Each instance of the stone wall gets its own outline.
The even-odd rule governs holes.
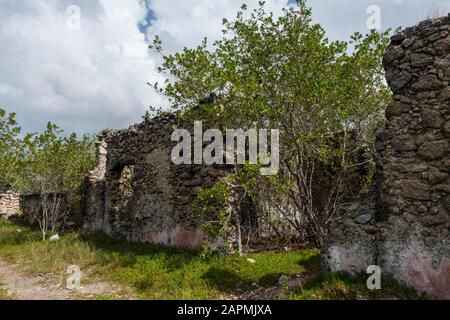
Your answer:
[[[386,110],[386,124],[378,132],[376,141],[378,173],[377,184],[373,191],[348,207],[344,216],[344,220],[333,228],[323,255],[325,267],[334,271],[364,272],[369,265],[379,265],[383,271],[404,283],[436,297],[450,299],[450,104],[450,16],[439,19],[425,21],[392,37],[383,60],[387,81],[394,94],[394,101]]]
[[[136,242],[149,242],[185,248],[196,249],[208,240],[203,230],[201,221],[193,216],[191,208],[197,193],[204,188],[213,186],[216,181],[227,176],[230,168],[196,165],[175,165],[171,160],[171,152],[176,143],[171,141],[171,136],[174,130],[179,124],[175,115],[165,115],[133,126],[125,130],[105,130],[99,136],[97,147],[98,167],[92,171],[87,180],[84,207],[85,216],[83,229],[88,232],[102,231],[108,234]],[[237,235],[231,235],[227,242],[235,247],[239,247],[240,241]]]
[[[12,191],[8,191],[10,192],[0,193],[0,217],[5,217],[7,218],[13,215],[16,215],[20,213],[20,194],[17,193]]]
[[[41,193],[28,193],[20,195],[20,208],[22,213],[21,220],[29,224],[35,224],[42,219],[43,210],[42,205],[42,201],[43,201]],[[65,227],[73,227],[75,224],[74,220],[73,211],[68,210],[69,206],[67,201],[67,197],[63,194],[49,194],[47,197],[47,201],[49,206],[49,210],[48,215],[58,219],[57,223],[62,223],[62,220],[65,219]],[[57,205],[56,209],[57,210],[53,211],[53,205]],[[66,214],[67,211],[70,214]]]
[[[22,221],[29,224],[35,224],[37,220],[42,215],[41,194],[39,193],[28,193],[24,194],[13,191],[9,191],[4,193],[0,193],[0,218],[4,217],[9,218],[13,216],[17,216]],[[58,210],[55,214],[55,216],[63,217],[69,206],[66,197],[62,194],[58,194],[59,199]],[[80,227],[75,223],[77,222],[71,214],[66,217],[66,227]],[[49,195],[50,202],[53,196]]]

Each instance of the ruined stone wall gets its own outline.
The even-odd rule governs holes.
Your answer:
[[[394,36],[385,54],[383,62],[388,83],[394,94],[394,101],[386,110],[386,124],[378,132],[376,141],[378,173],[377,185],[373,192],[347,207],[344,220],[333,228],[323,255],[325,266],[333,271],[364,272],[369,265],[379,265],[385,274],[389,274],[406,284],[438,297],[450,299],[450,97],[450,30],[449,17],[425,21]]]
[[[20,202],[21,220],[29,224],[36,224],[38,220],[42,219],[43,210],[42,205],[42,197],[41,193],[28,193],[24,194],[20,194]],[[52,207],[49,208],[49,215],[53,215],[55,217],[64,217],[69,207],[66,196],[63,194],[58,194],[56,199],[54,194],[49,194],[47,197],[49,205],[58,204],[57,211],[52,213]],[[74,225],[73,217],[70,213],[66,218],[66,227],[70,227]],[[73,210],[68,212],[73,214]]]
[[[41,194],[37,193],[30,193],[24,194],[13,191],[9,191],[5,193],[0,193],[0,218],[3,217],[10,218],[8,217],[20,215],[21,220],[27,223],[32,224],[36,222],[36,218],[42,214],[41,201]],[[63,195],[59,195],[61,196],[59,207],[59,212],[57,214],[62,216],[63,212],[67,209],[68,205],[66,199]],[[69,224],[73,224],[71,217],[70,216],[68,220]]]
[[[12,191],[8,191],[10,192],[0,193],[0,217],[9,217],[20,213],[20,194]]]
[[[85,216],[83,229],[88,232],[102,231],[114,236],[120,237],[130,241],[158,243],[178,247],[194,249],[198,248],[207,240],[200,220],[192,214],[192,207],[196,194],[204,188],[213,186],[216,181],[228,175],[229,169],[211,166],[193,165],[175,165],[171,160],[171,152],[176,143],[171,141],[171,135],[179,123],[174,115],[166,115],[142,123],[125,130],[107,130],[100,133],[97,147],[98,167],[92,171],[87,180],[84,207]],[[238,246],[239,239],[230,239],[233,244]]]

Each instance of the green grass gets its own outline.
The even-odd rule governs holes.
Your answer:
[[[354,277],[341,273],[322,274],[319,267],[320,256],[317,250],[302,250],[287,252],[250,254],[246,257],[234,256],[218,256],[214,255],[204,258],[199,253],[183,251],[155,245],[131,243],[116,240],[101,234],[86,237],[76,233],[66,234],[57,242],[42,242],[40,233],[32,228],[7,221],[0,221],[0,256],[7,261],[21,265],[27,273],[56,273],[64,284],[68,265],[78,265],[85,274],[82,279],[82,284],[97,281],[112,281],[125,287],[120,295],[145,299],[214,299],[231,294],[251,290],[253,283],[267,287],[276,284],[281,275],[307,275],[307,280],[297,292],[287,292],[285,298],[296,300],[348,300],[371,299],[413,299],[426,298],[418,295],[413,289],[407,288],[386,277],[382,277],[382,290],[368,290],[366,286],[367,274]],[[93,296],[89,299],[107,300],[118,298],[107,294]],[[0,290],[0,299],[7,299],[6,293]],[[249,263],[248,258],[254,259],[256,263]]]
[[[1,289],[0,287],[0,301],[3,300],[9,300],[9,297],[7,291],[5,289]]]
[[[90,278],[83,278],[83,281],[95,281],[99,279],[113,281],[131,288],[134,294],[140,299],[216,299],[222,295],[234,292],[238,289],[245,291],[251,289],[253,283],[266,286],[276,284],[281,275],[294,275],[308,271],[306,267],[318,261],[318,251],[308,250],[277,253],[265,253],[251,254],[246,257],[233,256],[223,257],[214,255],[203,259],[198,253],[183,251],[155,245],[122,242],[100,234],[92,236],[82,236],[76,233],[64,235],[59,242],[42,242],[39,232],[29,227],[2,220],[0,224],[0,256],[7,261],[23,266],[25,271],[33,273],[55,273],[61,275],[61,281],[65,280],[67,265],[78,265]],[[255,259],[256,263],[248,263],[247,258]]]
[[[389,300],[393,299],[408,300],[427,299],[428,297],[418,294],[415,289],[409,288],[402,285],[390,277],[382,277],[381,290],[369,290],[366,285],[367,275],[362,274],[354,277],[344,273],[319,273],[308,281],[296,292],[286,298],[296,300]]]

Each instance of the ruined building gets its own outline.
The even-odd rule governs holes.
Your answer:
[[[334,271],[365,272],[368,266],[377,265],[385,275],[389,274],[398,280],[419,290],[440,298],[450,299],[450,108],[450,16],[445,18],[425,21],[394,36],[384,56],[383,62],[386,72],[387,81],[394,94],[394,100],[386,111],[386,124],[378,131],[376,143],[378,173],[376,190],[349,206],[342,221],[333,228],[323,255],[325,267]]]
[[[174,130],[179,124],[175,115],[165,115],[124,130],[107,130],[100,133],[97,147],[98,167],[88,176],[86,197],[84,207],[85,215],[83,229],[88,232],[101,231],[130,241],[155,243],[191,249],[196,249],[208,241],[203,229],[201,220],[192,213],[192,205],[198,192],[207,187],[211,187],[220,179],[226,178],[231,168],[225,166],[221,167],[197,165],[176,165],[171,161],[171,151],[177,143],[170,140]],[[225,241],[238,249],[240,244],[239,234],[237,233]],[[231,211],[239,208],[230,208]]]
[[[390,275],[402,282],[439,298],[450,298],[450,16],[439,19],[427,20],[392,37],[383,59],[387,81],[393,93],[393,101],[386,111],[386,123],[377,133],[376,146],[377,179],[373,189],[345,209],[343,219],[332,228],[322,255],[324,266],[331,271],[365,272],[369,266],[378,265],[384,275]],[[87,232],[99,231],[131,241],[158,243],[178,247],[196,249],[209,240],[204,231],[201,220],[192,214],[192,206],[198,192],[227,177],[234,167],[197,165],[176,165],[171,160],[171,151],[176,144],[171,138],[174,129],[180,125],[175,115],[165,115],[122,130],[105,130],[99,136],[97,147],[98,165],[87,178],[83,212],[83,229]],[[13,193],[0,194],[0,216],[8,216],[20,212],[20,206],[30,213],[20,195]],[[220,243],[209,243],[213,246],[230,245],[233,250],[240,249],[240,227]],[[244,209],[233,201],[228,210],[247,220],[253,220],[242,213]]]
[[[4,217],[7,218],[20,212],[20,194],[17,193],[12,191],[9,191],[4,193],[0,193],[0,218]]]

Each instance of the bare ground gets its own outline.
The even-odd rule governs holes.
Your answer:
[[[70,290],[65,288],[62,284],[61,277],[55,274],[46,274],[28,275],[24,273],[19,266],[15,265],[9,264],[0,258],[0,288],[7,292],[9,299],[16,300],[78,300],[101,299],[130,299],[129,291],[122,288],[118,285],[105,282],[99,282],[91,284],[82,284],[81,288],[77,290]],[[301,276],[287,278],[285,283],[270,287],[263,287],[255,284],[251,291],[243,293],[237,292],[229,296],[220,298],[226,300],[275,300],[281,298],[289,291],[297,289],[308,276]]]
[[[81,284],[81,288],[77,290],[70,290],[65,288],[62,284],[62,280],[60,276],[55,274],[50,274],[26,275],[19,266],[9,264],[0,258],[0,288],[7,292],[9,299],[18,300],[79,300],[100,299],[104,298],[109,299],[127,299],[123,289],[116,285],[105,282],[99,282],[91,284]]]

